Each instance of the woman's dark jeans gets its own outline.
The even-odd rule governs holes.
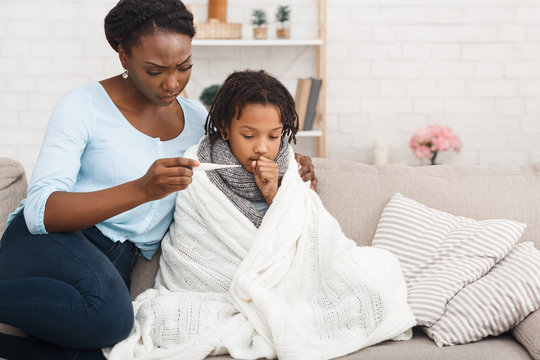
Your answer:
[[[6,229],[0,244],[0,322],[20,328],[32,336],[28,339],[0,335],[0,357],[11,359],[103,359],[98,349],[115,343],[127,337],[133,326],[133,310],[129,292],[130,274],[140,252],[132,242],[114,243],[94,227],[71,233],[53,233],[45,235],[31,235],[28,230],[21,211]],[[20,341],[15,350],[7,345],[11,339]],[[95,350],[89,352],[76,350]]]

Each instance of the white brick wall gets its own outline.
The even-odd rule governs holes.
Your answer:
[[[64,92],[78,85],[116,75],[122,71],[116,53],[110,48],[103,34],[103,18],[118,0],[0,0],[0,155],[14,158],[22,162],[30,175],[34,166],[49,116],[55,104]],[[256,69],[263,68],[276,75],[294,92],[297,78],[316,75],[316,49],[312,47],[294,47],[193,47],[194,67],[191,80],[186,90],[190,97],[197,98],[204,87],[221,82],[231,71],[249,68]],[[251,39],[251,11],[255,8],[266,9],[269,22],[269,37],[275,38],[274,12],[283,2],[276,0],[262,0],[255,4],[249,0],[229,0],[228,15],[229,22],[243,22],[243,36]],[[317,0],[296,0],[291,4],[293,24],[291,28],[293,36],[301,38],[315,38],[317,34]],[[208,0],[192,0],[185,3],[197,4],[197,19],[206,22]],[[305,151],[314,151],[314,141],[303,138]]]
[[[540,159],[540,1],[522,0],[327,0],[327,75],[327,157],[370,162],[373,140],[382,135],[392,144],[392,161],[419,164],[407,147],[409,138],[418,127],[433,123],[451,126],[463,140],[463,152],[442,154],[441,161],[488,165],[522,164]],[[51,110],[60,96],[73,86],[119,74],[122,70],[116,56],[105,40],[102,28],[103,18],[117,0],[1,0],[0,5],[0,156],[16,157],[31,173]],[[195,68],[186,92],[196,99],[204,87],[222,81],[233,69],[264,68],[278,76],[294,92],[297,78],[316,74],[316,49],[312,47],[194,47]],[[292,0],[293,37],[308,38],[316,35],[317,0]],[[272,22],[275,8],[285,2],[277,0],[229,0],[228,21],[244,23],[244,37],[251,37],[249,21],[252,8],[265,8]],[[206,0],[188,1],[197,5],[197,18],[206,21]],[[301,139],[298,150],[310,152],[313,148],[311,139]],[[269,35],[274,38],[274,24],[270,24]]]
[[[327,156],[331,158],[347,157],[356,160],[371,161],[373,139],[381,135],[390,141],[392,161],[419,164],[408,148],[408,139],[418,127],[434,123],[452,127],[464,142],[461,154],[445,153],[440,157],[443,162],[489,165],[521,164],[540,160],[540,1],[510,0],[329,0],[327,31],[330,49],[344,49],[338,58],[329,51],[328,81],[329,95],[327,99],[328,120],[338,124],[328,126]],[[370,93],[355,92],[350,83],[369,84]],[[340,97],[339,86],[345,97]]]
[[[109,47],[104,38],[102,27],[103,18],[115,1],[107,0],[70,1],[52,0],[1,0],[0,8],[0,156],[8,156],[21,161],[30,175],[38,154],[44,131],[50,114],[55,103],[65,91],[80,84],[108,77],[121,71],[119,65],[105,59],[115,59],[115,54]]]

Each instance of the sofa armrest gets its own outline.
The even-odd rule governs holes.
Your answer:
[[[528,315],[522,322],[512,329],[512,333],[515,338],[526,348],[533,360],[540,360],[540,308],[534,312]]]
[[[20,202],[25,196],[27,187],[27,182],[24,167],[18,162],[8,158],[0,158],[0,237],[1,237],[6,227],[6,223],[8,215],[17,208]]]

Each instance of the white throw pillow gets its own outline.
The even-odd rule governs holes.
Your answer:
[[[479,221],[454,215],[428,207],[397,193],[391,199],[384,209],[378,224],[372,245],[391,251],[399,258],[408,288],[408,301],[417,319],[418,325],[431,327],[443,316],[447,303],[463,288],[484,276],[496,263],[503,259],[517,242],[526,226],[522,223],[510,220],[500,219]]]

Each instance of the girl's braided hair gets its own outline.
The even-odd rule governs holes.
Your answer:
[[[278,107],[283,127],[282,136],[289,136],[289,142],[293,141],[296,143],[295,135],[298,130],[298,116],[295,109],[295,103],[293,98],[290,93],[282,83],[274,77],[262,70],[258,71],[245,70],[232,73],[227,78],[221,87],[210,109],[206,122],[206,133],[212,142],[220,136],[222,132],[225,133],[233,118],[237,118],[241,116],[242,110],[245,105],[249,104],[272,105]]]
[[[195,34],[195,29],[193,23],[193,15],[189,12],[181,1],[177,0],[120,0],[115,7],[110,10],[104,21],[105,34],[108,41],[112,48],[118,52],[118,46],[121,45],[129,55],[130,48],[138,41],[141,36],[157,31],[161,31],[184,34],[192,38]]]

